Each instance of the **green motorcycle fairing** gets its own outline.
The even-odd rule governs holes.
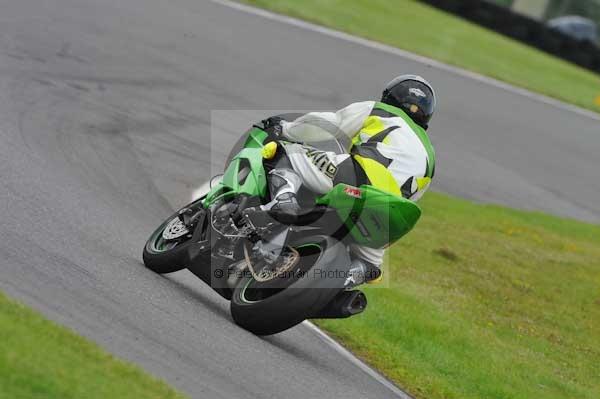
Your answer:
[[[409,232],[415,226],[421,215],[421,210],[415,203],[402,197],[378,189],[370,185],[361,185],[359,188],[345,184],[338,184],[328,193],[317,198],[316,204],[325,205],[336,210],[340,219],[345,225],[356,243],[373,248],[381,248],[394,242]],[[204,207],[209,207],[216,202],[233,198],[241,194],[260,197],[264,201],[268,193],[266,172],[263,163],[262,151],[264,142],[269,135],[261,129],[253,128],[249,133],[243,148],[231,161],[225,171],[222,181],[210,190],[203,202]]]
[[[258,196],[263,200],[267,193],[267,184],[266,173],[263,164],[263,159],[262,152],[263,144],[268,135],[262,130],[254,127],[249,133],[243,149],[231,160],[224,173],[222,181],[209,191],[203,203],[204,207],[208,207],[220,200],[237,196],[241,194],[246,194],[252,196]]]
[[[326,205],[336,210],[337,214],[347,227],[354,241],[358,244],[373,248],[381,248],[389,245],[396,241],[413,229],[421,215],[421,208],[415,203],[402,197],[378,189],[370,185],[363,185],[356,187],[344,184],[338,184],[328,193],[316,199],[317,204]]]

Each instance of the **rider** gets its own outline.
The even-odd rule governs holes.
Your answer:
[[[300,208],[296,196],[301,185],[318,194],[325,194],[337,183],[350,183],[347,176],[358,175],[362,182],[414,201],[418,200],[428,188],[435,172],[435,153],[426,132],[436,106],[436,96],[431,84],[421,77],[414,75],[401,75],[388,83],[379,102],[369,101],[354,103],[336,112],[310,112],[291,122],[275,117],[262,121],[261,128],[270,130],[296,143],[281,141],[291,167],[278,167],[270,172],[270,191],[272,202],[263,206],[264,210],[271,209],[291,213],[297,212]],[[360,283],[380,277],[379,267],[383,260],[384,249],[376,249],[355,245],[350,248],[358,268],[366,273]],[[351,140],[349,154],[339,154],[319,150],[313,147],[297,143],[318,139],[325,132]]]

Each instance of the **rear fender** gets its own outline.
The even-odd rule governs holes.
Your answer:
[[[369,185],[363,185],[356,187],[344,184],[338,184],[327,194],[317,199],[317,204],[326,205],[334,209],[349,231],[354,241],[358,244],[373,248],[381,248],[396,241],[413,229],[421,215],[421,210],[417,204],[400,196],[383,191]]]

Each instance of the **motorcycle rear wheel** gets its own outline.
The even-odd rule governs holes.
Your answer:
[[[237,325],[257,335],[269,335],[278,333],[288,329],[315,315],[337,295],[343,289],[350,263],[350,258],[344,245],[338,241],[328,236],[319,235],[301,239],[289,245],[300,252],[301,259],[296,269],[302,271],[303,277],[290,280],[289,286],[274,288],[272,283],[260,283],[251,276],[247,275],[238,282],[232,296],[230,307],[232,316]],[[328,276],[323,278],[314,278],[318,273]],[[336,273],[327,273],[329,270]]]

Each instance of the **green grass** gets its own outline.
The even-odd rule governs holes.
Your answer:
[[[50,399],[86,398],[84,399],[129,398],[183,399],[184,396],[176,392],[166,384],[146,374],[136,367],[115,358],[87,340],[78,336],[65,328],[58,326],[23,305],[8,299],[0,293],[0,398],[13,399],[31,398]]]
[[[545,398],[600,398],[600,227],[535,213],[477,204],[430,192],[421,203],[424,214],[416,229],[391,249],[391,261],[387,272],[389,288],[366,287],[369,305],[365,314],[346,320],[321,320],[318,324],[352,350],[417,397],[431,399],[446,398]]]
[[[600,111],[600,76],[550,55],[413,0],[243,0],[247,3],[301,18],[346,32],[378,41],[508,82],[595,111]],[[398,73],[416,72],[426,75],[428,71],[398,71]]]

